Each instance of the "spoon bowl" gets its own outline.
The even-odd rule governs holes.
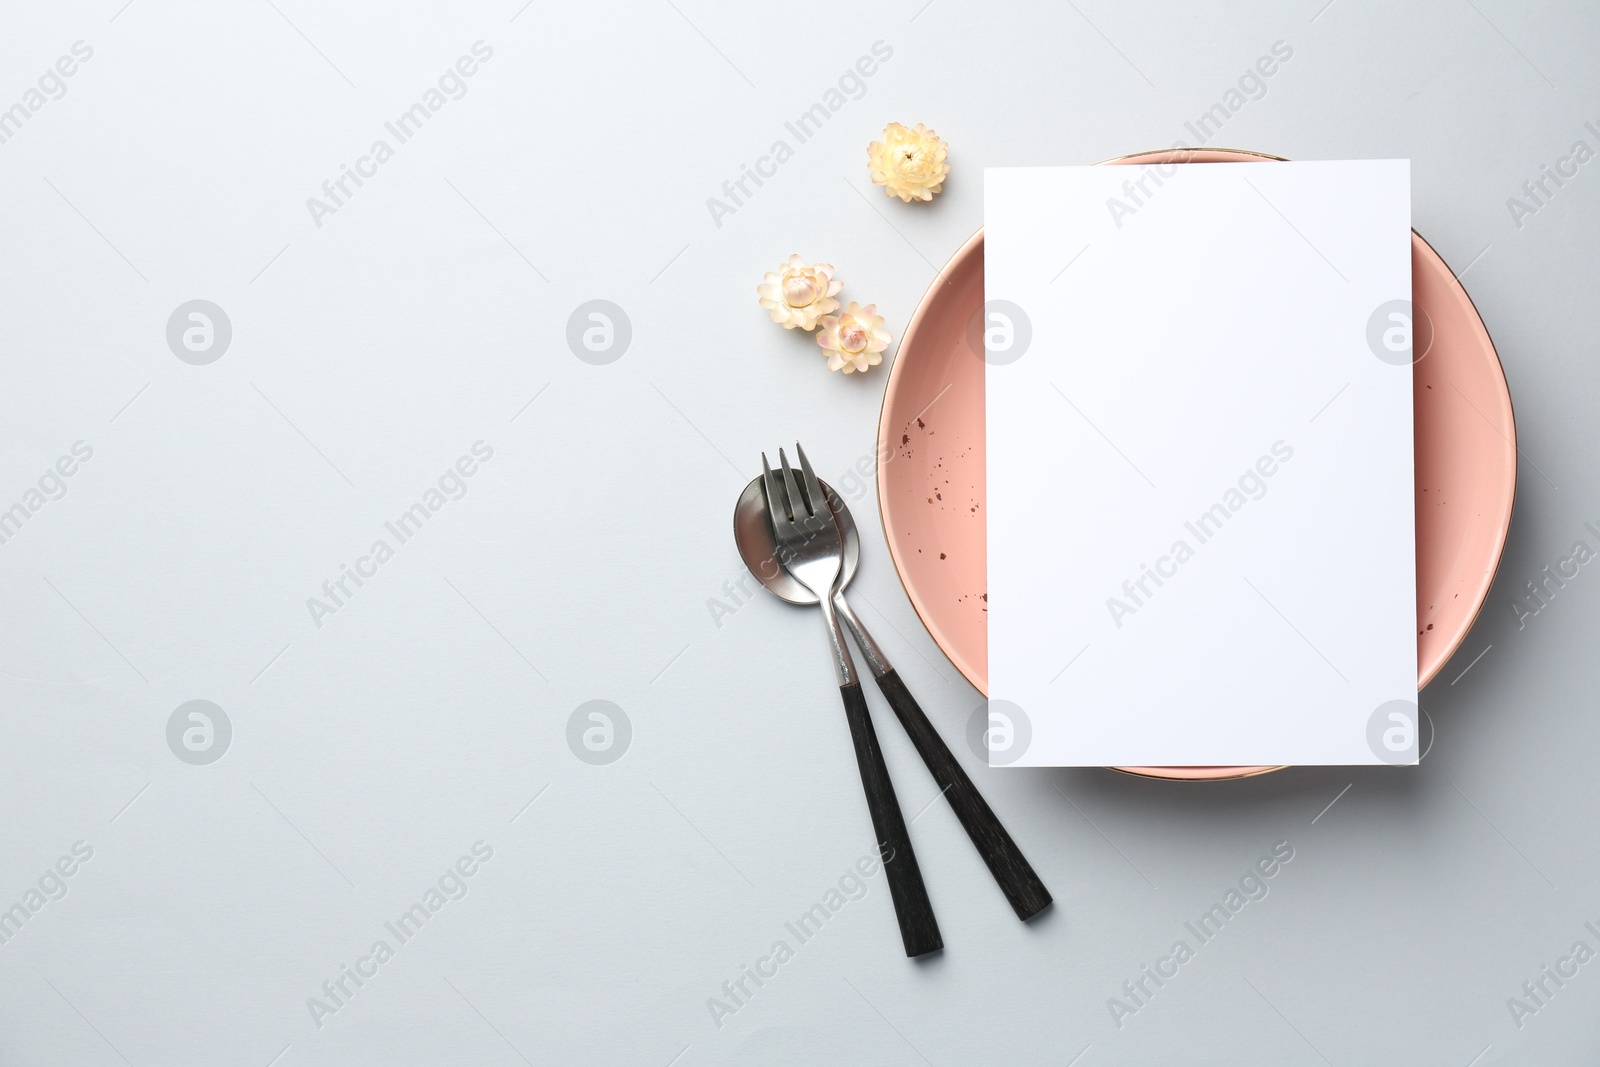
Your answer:
[[[734,517],[734,537],[740,554],[748,569],[765,588],[784,601],[799,605],[817,605],[818,597],[793,577],[777,558],[777,548],[767,516],[762,480],[759,476],[746,485],[737,502]],[[847,507],[827,483],[818,478],[843,539],[843,555],[839,585],[841,590],[850,583],[858,567],[860,555],[860,536]]]

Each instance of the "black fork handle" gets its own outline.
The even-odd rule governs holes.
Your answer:
[[[840,687],[862,781],[906,955],[914,958],[943,948],[943,942],[907,829],[870,716],[861,683],[851,682]]]

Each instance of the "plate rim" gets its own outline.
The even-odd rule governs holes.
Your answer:
[[[1497,543],[1493,565],[1485,570],[1474,611],[1457,638],[1426,673],[1419,667],[1418,694],[1435,680],[1472,632],[1488,603],[1488,595],[1500,571],[1514,515],[1520,472],[1515,406],[1499,350],[1480,310],[1457,274],[1436,248],[1413,227],[1410,233],[1451,275],[1483,332],[1504,388],[1511,454],[1511,477],[1504,514],[1497,522]],[[900,354],[921,325],[925,308],[956,262],[969,254],[973,245],[983,240],[984,228],[981,224],[940,266],[919,299],[888,372],[877,419],[874,482],[877,489],[880,530],[897,578],[925,630],[933,637],[934,630],[910,589],[890,535],[885,506],[885,470],[884,447],[889,396],[900,362]],[[1136,777],[1168,781],[1195,782],[1232,780],[1266,775],[1294,765],[1187,767],[1114,766],[1106,768]],[[1172,147],[1127,153],[1095,162],[1094,166],[1123,164],[1144,157],[1169,156],[1177,152],[1211,153],[1269,161],[1287,162],[1289,158],[1255,150],[1223,147]],[[966,681],[987,699],[987,692],[935,637],[935,644]],[[1221,773],[1162,773],[1173,771],[1212,771]]]

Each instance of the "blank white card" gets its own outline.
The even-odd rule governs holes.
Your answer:
[[[1023,766],[1348,764],[1415,763],[1417,746],[1409,161],[1360,161],[987,169],[985,179],[988,640],[991,763]]]

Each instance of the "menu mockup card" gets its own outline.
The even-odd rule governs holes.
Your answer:
[[[991,765],[1135,766],[1416,763],[1418,746],[1411,323],[1411,233],[1408,160],[987,169],[985,173],[985,312],[970,332],[982,331],[986,365],[989,750]]]

